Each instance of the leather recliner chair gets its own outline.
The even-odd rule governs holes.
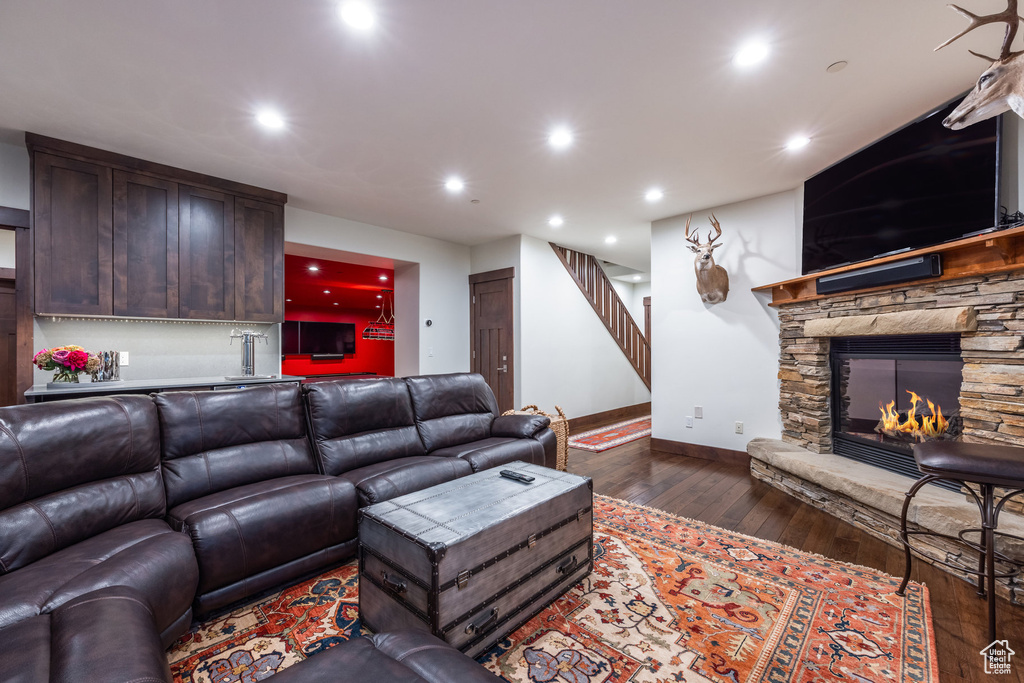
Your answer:
[[[321,568],[334,565],[357,552],[356,493],[350,481],[319,474],[306,432],[306,420],[298,384],[275,384],[235,390],[161,393],[154,397],[160,422],[164,481],[167,490],[168,518],[173,528],[186,532],[191,537],[199,565],[199,584],[194,606],[199,615]]]
[[[159,429],[154,402],[147,396],[116,396],[10,407],[0,410],[0,558],[0,628],[53,610],[78,597],[113,584],[134,588],[149,606],[165,647],[188,629],[192,616],[191,605],[198,581],[198,568],[189,538],[176,532],[164,521],[166,502],[161,474]]]

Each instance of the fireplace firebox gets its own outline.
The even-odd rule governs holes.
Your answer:
[[[959,414],[959,398],[963,369],[959,334],[840,337],[831,339],[833,453],[917,479],[920,475],[912,455],[913,444],[933,440],[959,440],[963,424]],[[947,488],[958,490],[957,485],[948,483]]]

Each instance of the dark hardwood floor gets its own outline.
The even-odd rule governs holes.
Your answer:
[[[751,477],[748,467],[694,459],[651,450],[649,437],[598,454],[570,449],[568,471],[593,477],[595,493],[630,501],[839,560],[874,568],[895,576],[903,576],[904,552]],[[1012,660],[1012,675],[992,676],[985,674],[980,650],[988,645],[986,602],[977,596],[974,587],[915,559],[911,579],[926,584],[929,589],[941,681],[999,681],[1024,680],[1024,609],[1001,599],[998,604],[998,633],[1018,654]]]

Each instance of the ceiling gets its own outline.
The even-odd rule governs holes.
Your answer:
[[[797,187],[805,178],[970,87],[984,66],[966,51],[997,52],[1002,28],[988,25],[938,53],[931,50],[965,25],[941,0],[642,0],[366,0],[377,14],[377,29],[361,34],[342,23],[332,0],[2,0],[0,15],[0,140],[19,141],[26,130],[284,192],[295,207],[474,246],[519,232],[560,243],[639,270],[650,268],[650,221]],[[749,38],[763,38],[772,48],[765,63],[743,70],[731,63],[736,49]],[[554,152],[545,140],[555,125],[569,125],[576,137],[570,149]],[[285,129],[270,133],[255,122],[254,113],[267,105],[286,119]],[[1004,0],[962,0],[974,12],[987,13],[1005,8]],[[813,138],[799,154],[782,149],[795,133]],[[442,185],[452,173],[466,179],[462,194],[448,194]],[[665,189],[661,202],[647,203],[643,193],[653,185]],[[840,59],[850,65],[834,75],[825,68]],[[553,213],[566,220],[558,230],[546,225]]]
[[[286,316],[293,310],[318,310],[329,314],[340,309],[364,309],[373,311],[384,302],[384,296],[390,309],[394,296],[382,293],[382,289],[393,290],[394,273],[391,269],[339,262],[290,254],[285,254],[285,276]],[[317,267],[317,271],[311,271],[310,266]]]

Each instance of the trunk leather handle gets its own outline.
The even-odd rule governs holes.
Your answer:
[[[568,575],[577,567],[577,560],[575,555],[572,555],[561,563],[558,566],[556,571],[561,574]]]
[[[404,593],[406,591],[407,587],[405,582],[399,579],[394,578],[384,571],[381,571],[384,587],[393,593],[398,594]]]
[[[497,620],[498,614],[498,609],[495,607],[486,615],[478,619],[474,622],[470,622],[465,628],[465,634],[474,634],[483,630]]]

